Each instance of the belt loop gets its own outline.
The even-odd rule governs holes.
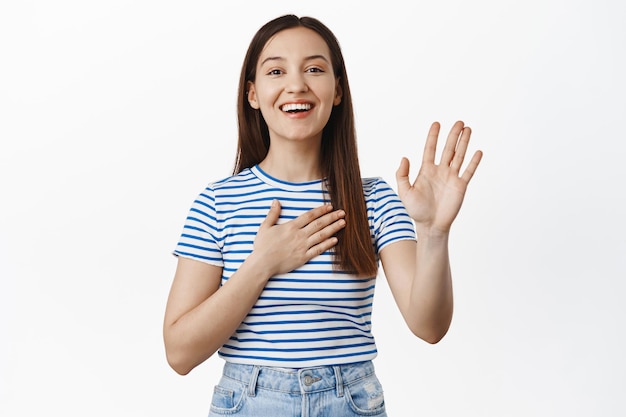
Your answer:
[[[260,366],[254,365],[252,371],[249,383],[248,390],[248,396],[253,397],[255,397],[256,393],[256,388],[258,377],[260,370]]]
[[[336,389],[337,397],[343,397],[344,393],[344,386],[341,374],[341,370],[340,366],[333,366],[333,368],[335,375],[336,385]]]

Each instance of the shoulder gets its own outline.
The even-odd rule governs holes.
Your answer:
[[[363,187],[373,240],[378,253],[388,244],[398,240],[415,240],[415,232],[413,223],[396,191],[381,177],[373,177],[369,178],[363,178]]]
[[[403,217],[408,217],[406,210],[400,198],[395,190],[381,177],[373,177],[369,178],[363,178],[363,187],[366,205],[373,215],[373,219],[377,221],[385,221],[398,218],[398,216]]]
[[[209,182],[197,196],[193,206],[203,206],[215,209],[216,200],[220,195],[228,194],[229,190],[241,187],[241,185],[250,175],[249,170],[246,169],[240,173]]]
[[[362,182],[363,190],[366,196],[370,194],[375,193],[380,186],[380,185],[385,183],[383,179],[380,177],[365,177],[367,178],[362,178]]]
[[[374,201],[378,201],[381,197],[390,196],[395,196],[396,192],[392,188],[382,177],[367,177],[362,179],[363,191],[367,202]]]
[[[381,177],[364,177],[366,178],[362,178],[362,183],[364,191],[368,191],[376,188],[377,184],[381,181],[383,181]]]
[[[232,188],[238,188],[244,186],[252,180],[256,178],[249,168],[248,170],[247,168],[238,173],[209,183],[207,187],[215,191],[231,189]]]
[[[215,199],[235,194],[240,190],[257,184],[258,181],[252,172],[248,169],[245,169],[239,173],[214,181],[208,183],[200,195],[215,201]]]

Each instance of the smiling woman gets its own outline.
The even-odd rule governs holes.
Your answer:
[[[345,270],[351,270],[363,275],[375,275],[377,268],[375,255],[371,245],[366,217],[357,149],[352,103],[347,73],[339,44],[333,33],[318,20],[306,17],[285,16],[269,23],[258,31],[251,43],[244,61],[240,78],[239,105],[239,136],[238,153],[235,173],[258,164],[285,180],[305,181],[309,178],[324,178],[329,194],[330,201],[335,207],[344,209],[347,218],[351,219],[339,233],[340,240],[334,248],[337,260]],[[284,112],[277,111],[266,116],[256,102],[250,102],[250,88],[257,84],[263,85],[272,81],[275,76],[269,76],[262,70],[275,70],[280,74],[281,68],[266,67],[262,69],[261,65],[276,61],[283,63],[289,58],[297,68],[285,77],[279,76],[275,83],[282,82],[285,90],[280,97],[278,105],[286,104],[297,95],[316,98],[319,106],[303,123],[290,125],[313,125],[321,119],[322,125],[308,131],[309,136],[319,128],[317,139],[285,143],[286,147],[278,145],[279,139],[271,139],[270,129],[277,129],[282,125],[270,123],[265,117],[274,116],[283,123],[288,122]],[[293,86],[284,83],[295,77],[301,84],[293,93]],[[314,92],[298,92],[298,88],[308,90],[315,86]],[[288,34],[296,37],[295,43]],[[320,100],[325,97],[325,106]],[[293,151],[292,146],[299,146]]]
[[[330,116],[333,107],[341,103],[341,89],[332,67],[329,48],[321,36],[314,31],[304,27],[297,27],[279,32],[268,42],[260,55],[256,79],[248,82],[248,100],[251,107],[260,111],[269,128],[269,133],[272,138],[268,154],[261,166],[285,170],[285,174],[295,176],[290,180],[303,181],[321,178],[319,161],[309,157],[305,158],[308,166],[286,166],[284,156],[275,154],[282,149],[287,150],[281,142],[294,140],[308,143],[307,147],[312,155],[318,157],[322,138],[322,132]]]
[[[403,158],[397,173],[399,195],[381,178],[361,178],[356,147],[353,110],[345,66],[339,44],[330,30],[316,19],[289,15],[267,22],[253,38],[244,61],[239,86],[239,140],[234,175],[208,184],[193,204],[174,252],[179,259],[165,314],[164,337],[168,362],[177,373],[185,374],[217,352],[226,361],[223,376],[214,391],[210,415],[234,414],[242,416],[281,415],[335,416],[386,415],[382,388],[371,363],[378,351],[371,330],[372,306],[379,260],[401,313],[413,334],[434,344],[446,334],[452,315],[452,289],[448,253],[449,230],[460,208],[467,186],[482,156],[478,151],[461,174],[471,131],[458,121],[449,133],[439,165],[434,164],[439,125],[434,122],[428,135],[422,167],[415,183],[409,183],[409,162]]]

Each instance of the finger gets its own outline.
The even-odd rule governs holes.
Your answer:
[[[461,178],[467,183],[471,180],[481,160],[483,155],[482,151],[476,151],[473,156],[463,174]]]
[[[314,220],[304,227],[302,229],[306,236],[312,236],[319,233],[319,232],[340,220],[345,216],[345,212],[342,210],[336,210]],[[325,235],[328,237],[336,232],[333,232]],[[317,241],[310,244],[312,245],[318,242]]]
[[[440,125],[438,122],[434,122],[431,126],[426,140],[422,162],[434,164],[435,162],[436,149],[437,145],[438,137],[440,129]]]
[[[308,259],[307,261],[313,258],[322,254],[336,245],[338,241],[337,237],[332,237],[325,240],[313,246],[307,250],[306,255]]]
[[[341,218],[328,225],[311,235],[307,242],[310,248],[326,240],[331,238],[342,229],[344,228],[346,224],[345,219]]]
[[[410,162],[407,158],[403,157],[400,163],[400,165],[396,173],[396,179],[398,186],[398,192],[401,193],[410,188],[411,186],[409,178],[410,166]]]
[[[441,165],[449,166],[454,156],[457,145],[459,138],[465,124],[461,121],[457,121],[451,129],[445,144],[444,149],[442,153],[441,160]]]
[[[459,172],[463,163],[468,147],[469,142],[471,134],[471,128],[467,127],[464,127],[461,132],[461,135],[457,145],[455,153],[450,166],[455,172]]]
[[[298,228],[304,228],[312,222],[324,215],[330,212],[333,208],[331,204],[324,204],[320,206],[310,210],[299,216],[292,221],[294,226]]]
[[[268,213],[262,223],[260,227],[261,229],[270,227],[276,224],[280,216],[281,210],[281,206],[279,200],[273,200]]]

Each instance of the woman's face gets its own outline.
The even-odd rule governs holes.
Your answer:
[[[329,49],[322,37],[312,30],[299,27],[284,30],[278,33],[266,43],[257,63],[255,81],[248,83],[248,101],[253,108],[260,110],[268,126],[271,143],[275,145],[283,141],[321,141],[322,130],[328,121],[333,107],[341,102],[341,90],[334,75]]]

